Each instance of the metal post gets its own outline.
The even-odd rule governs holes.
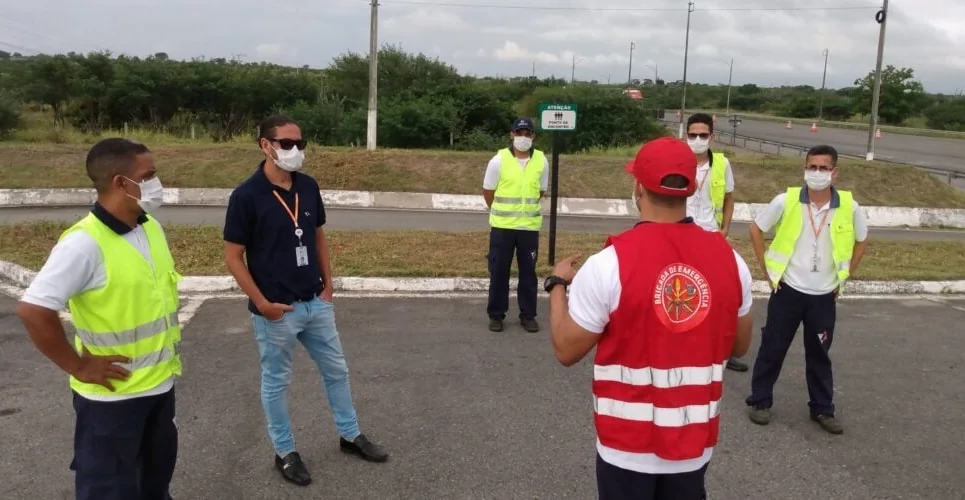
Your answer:
[[[556,235],[559,187],[559,166],[560,144],[559,132],[553,130],[552,136],[551,171],[551,199],[550,216],[549,239],[549,259],[550,265],[555,265],[556,243]]]
[[[728,83],[727,92],[726,115],[730,115],[730,109],[731,91],[733,68],[733,63],[734,61],[732,57],[730,61],[730,66]]]
[[[825,95],[826,85],[826,79],[827,67],[828,61],[829,49],[825,48],[823,52],[825,58],[824,63],[824,70],[822,79],[822,83],[820,96],[820,100],[818,122],[822,121],[823,117],[823,107]]]
[[[630,45],[630,49],[628,69],[628,77],[627,86],[630,88],[632,80],[632,64],[633,52],[635,48],[635,43],[631,41]]]
[[[680,118],[678,134],[678,138],[683,138],[684,134],[684,118],[686,107],[687,75],[687,70],[689,46],[689,34],[690,30],[691,14],[694,10],[694,2],[690,1],[688,4],[688,10],[685,43],[685,52],[683,74],[683,82],[682,97],[680,113]]]
[[[377,132],[377,99],[378,77],[378,44],[377,40],[378,36],[378,0],[371,0],[370,39],[369,68],[369,95],[367,125],[367,150],[372,151],[376,150]]]
[[[572,57],[571,78],[571,85],[575,83],[575,71],[576,59],[575,52]]]
[[[871,162],[874,158],[874,151],[875,131],[878,121],[878,113],[881,82],[881,76],[887,17],[888,0],[883,0],[883,4],[882,8],[876,15],[876,20],[880,25],[877,55],[876,74],[872,99],[872,105],[869,130],[868,135],[866,160]]]

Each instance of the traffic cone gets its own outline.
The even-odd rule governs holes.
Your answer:
[[[877,128],[875,134],[875,139],[881,139],[882,136],[880,128]]]
[[[816,133],[818,130],[816,123],[817,122],[813,122],[811,127],[810,130],[811,133]]]
[[[788,129],[792,129],[792,122],[790,119],[787,123],[785,128]]]

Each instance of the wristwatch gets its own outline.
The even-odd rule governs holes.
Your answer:
[[[552,275],[547,277],[544,281],[544,289],[548,294],[555,286],[560,285],[567,287],[571,283],[558,276]]]

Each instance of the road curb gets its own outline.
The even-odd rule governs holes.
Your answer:
[[[396,209],[445,211],[465,211],[486,212],[487,208],[481,196],[435,193],[385,192],[336,190],[322,190],[321,194],[327,206],[345,208]],[[954,209],[862,206],[871,227],[944,227],[965,229],[965,209]],[[0,207],[27,207],[89,205],[97,198],[94,189],[73,188],[69,189],[0,189]],[[630,217],[636,215],[628,192],[628,199],[560,198],[559,214],[603,217]],[[223,188],[167,188],[164,192],[164,202],[168,205],[197,206],[226,206],[232,189]],[[759,203],[736,203],[733,218],[734,222],[750,222],[767,205]],[[544,199],[542,203],[545,215],[549,213],[550,200]]]
[[[452,277],[441,278],[423,277],[400,278],[380,277],[343,277],[333,279],[336,292],[385,293],[451,293],[484,292],[488,290],[489,279]],[[952,281],[849,281],[845,289],[845,295],[877,296],[890,295],[942,295],[965,294],[965,280]],[[231,276],[187,276],[179,283],[179,291],[186,295],[204,295],[241,292]],[[6,281],[21,289],[27,288],[37,273],[14,263],[0,260],[0,280]],[[753,282],[753,292],[759,294],[767,293],[770,289],[765,281],[760,280]],[[510,280],[510,288],[515,290],[517,282],[515,278]]]

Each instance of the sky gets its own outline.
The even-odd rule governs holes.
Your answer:
[[[380,0],[378,42],[438,57],[465,74],[509,77],[533,75],[623,83],[631,72],[634,80],[658,77],[672,83],[683,78],[687,14],[687,0],[416,0],[404,1]],[[101,50],[143,56],[162,51],[177,59],[224,57],[300,66],[323,67],[344,52],[369,53],[370,0],[34,0],[27,2],[0,0],[0,49],[27,54]],[[733,58],[733,84],[821,86],[827,48],[827,87],[846,87],[875,68],[879,26],[874,19],[881,0],[696,0],[691,17],[687,81],[726,84]],[[912,68],[928,92],[957,93],[965,90],[965,0],[892,0],[889,9],[883,64]]]

